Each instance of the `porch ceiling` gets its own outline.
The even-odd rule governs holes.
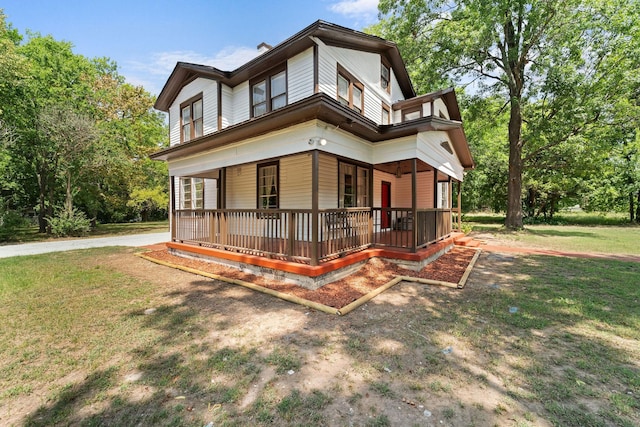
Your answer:
[[[453,145],[464,169],[473,168],[473,162],[461,123],[437,117],[427,117],[393,125],[379,125],[358,113],[342,105],[324,93],[318,93],[273,112],[242,123],[230,126],[212,134],[156,152],[149,157],[156,160],[172,160],[214,149],[312,120],[320,120],[373,143],[409,136],[428,131],[445,131],[449,133]]]
[[[402,175],[411,174],[411,167],[412,160],[405,160],[397,162],[399,161],[390,162],[379,164],[374,164],[374,169],[376,169],[393,175],[397,174],[398,168],[400,166],[400,171]],[[417,172],[429,172],[435,169],[424,161],[417,159]],[[444,181],[448,180],[449,176],[442,172],[438,171],[438,180]]]

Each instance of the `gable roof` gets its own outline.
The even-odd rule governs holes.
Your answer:
[[[365,51],[380,54],[390,63],[405,98],[415,98],[415,92],[406,68],[396,44],[381,38],[324,21],[319,20],[266,52],[232,71],[224,71],[211,66],[194,64],[183,62],[178,62],[159,95],[154,106],[159,111],[168,111],[169,107],[185,84],[198,77],[213,79],[233,87],[266,69],[270,68],[307,49],[314,45],[313,37],[320,39],[327,45]]]

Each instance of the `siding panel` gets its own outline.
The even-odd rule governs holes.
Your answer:
[[[249,85],[248,81],[240,84],[233,89],[233,124],[237,124],[250,119],[250,115],[249,94]]]
[[[336,158],[332,156],[321,154],[319,157],[319,209],[326,209],[337,208],[338,174],[338,162]]]
[[[311,209],[312,205],[312,193],[311,154],[304,154],[302,155],[286,157],[280,160],[280,208],[285,209]]]
[[[314,91],[313,82],[313,49],[311,48],[304,52],[288,60],[287,68],[288,88],[288,103],[293,103],[312,95]]]
[[[203,93],[203,131],[205,135],[217,131],[217,81],[201,78],[199,78],[184,86],[169,109],[170,145],[175,145],[180,143],[180,104],[200,93]]]
[[[257,173],[256,164],[254,163],[227,168],[227,187],[226,196],[227,208],[232,209],[256,209],[256,187]]]

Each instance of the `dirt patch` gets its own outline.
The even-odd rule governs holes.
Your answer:
[[[171,264],[246,282],[328,306],[328,307],[341,308],[384,285],[398,276],[405,276],[454,283],[458,284],[477,250],[460,247],[456,247],[419,271],[415,271],[402,268],[391,262],[376,258],[368,260],[358,271],[340,280],[327,284],[316,290],[310,290],[294,284],[284,283],[256,275],[245,273],[237,269],[209,262],[173,255],[166,250],[158,250],[147,252],[145,256]]]

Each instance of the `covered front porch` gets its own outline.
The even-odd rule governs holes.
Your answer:
[[[309,200],[307,208],[277,208],[259,209],[237,208],[237,201],[240,197],[234,189],[245,188],[247,184],[234,186],[233,181],[248,182],[243,174],[255,175],[261,169],[260,164],[203,172],[196,176],[215,182],[215,203],[203,201],[198,208],[184,209],[184,195],[175,187],[177,180],[172,179],[171,237],[173,242],[221,251],[316,266],[353,253],[373,248],[384,248],[387,253],[415,253],[449,236],[453,230],[460,227],[460,182],[417,159],[382,163],[375,165],[360,164],[315,150],[303,156],[293,156],[268,163],[276,172],[278,179],[272,178],[267,187],[272,188],[281,206],[295,193]],[[261,195],[263,184],[253,181],[260,205],[264,199]],[[371,205],[359,207],[335,207],[349,203]],[[195,199],[194,190],[190,188],[188,198]],[[305,177],[311,178],[305,183]]]
[[[302,210],[287,209],[270,211],[243,209],[185,209],[173,211],[172,220],[172,241],[263,257],[307,264],[314,266],[324,262],[372,247],[378,248],[383,247],[393,251],[413,253],[450,235],[452,231],[453,216],[459,217],[458,212],[448,209],[366,208],[342,208],[344,209]]]

